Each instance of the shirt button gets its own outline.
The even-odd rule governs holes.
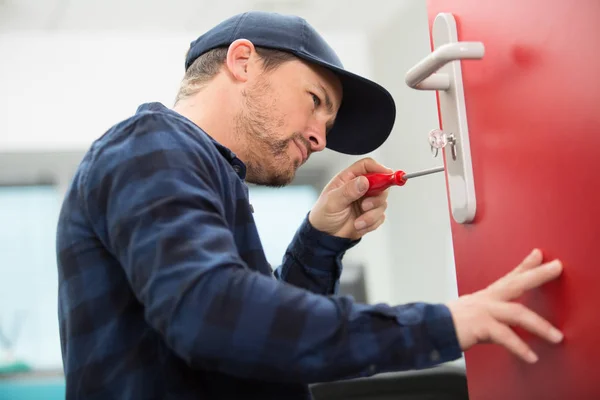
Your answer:
[[[369,373],[373,374],[375,373],[377,369],[376,365],[370,365],[368,369],[369,371]]]
[[[431,361],[435,361],[433,362],[439,361],[440,357],[440,355],[438,351],[437,350],[433,350],[430,354],[430,357]]]

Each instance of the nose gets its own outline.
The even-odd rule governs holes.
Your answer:
[[[313,125],[306,133],[305,137],[310,143],[311,152],[318,152],[324,150],[326,146],[326,126],[325,122],[318,122]]]

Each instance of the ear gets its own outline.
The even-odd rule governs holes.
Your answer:
[[[249,77],[249,67],[254,54],[255,54],[255,47],[249,40],[243,39],[238,39],[231,44],[228,49],[226,62],[227,68],[235,80],[246,82]]]

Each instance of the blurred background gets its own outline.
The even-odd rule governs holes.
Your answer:
[[[142,102],[159,101],[171,107],[184,69],[184,56],[190,42],[211,26],[234,14],[252,9],[296,14],[305,18],[323,34],[348,68],[388,87],[397,103],[397,119],[391,138],[371,156],[388,167],[409,172],[442,165],[442,160],[431,155],[426,133],[439,126],[435,92],[410,90],[403,81],[406,71],[430,52],[426,5],[422,0],[239,0],[217,1],[189,0],[0,0],[0,398],[14,398],[17,388],[29,384],[33,398],[64,398],[57,316],[57,278],[54,241],[57,216],[65,188],[88,146],[112,125],[131,115]],[[413,180],[403,187],[391,189],[386,223],[347,254],[341,290],[367,303],[444,302],[457,296],[444,176],[437,174]],[[338,172],[359,158],[340,155],[328,150],[313,156],[290,187],[278,189],[251,187],[250,194],[259,230],[271,264],[278,265],[289,240],[327,182]]]

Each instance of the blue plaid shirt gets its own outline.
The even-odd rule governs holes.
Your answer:
[[[461,356],[449,310],[443,305],[413,304],[398,306],[357,304],[351,298],[336,295],[343,254],[357,243],[325,234],[313,229],[306,218],[283,256],[283,263],[274,272],[266,260],[254,221],[245,181],[245,166],[231,151],[217,143],[187,119],[158,103],[142,104],[135,115],[113,127],[93,144],[78,168],[64,200],[57,229],[60,334],[68,399],[310,399],[309,383],[367,376],[384,371],[426,368]]]

